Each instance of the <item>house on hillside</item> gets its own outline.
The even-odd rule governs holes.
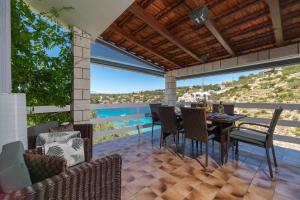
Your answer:
[[[274,67],[272,68],[266,69],[259,73],[261,73],[265,75],[269,75],[277,72],[282,70],[282,67]]]

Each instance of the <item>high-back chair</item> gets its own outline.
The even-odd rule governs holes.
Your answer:
[[[204,107],[204,104],[202,103],[191,103],[191,108]]]
[[[273,178],[273,174],[271,162],[269,153],[269,149],[271,148],[274,161],[275,168],[277,168],[277,163],[274,146],[273,143],[273,137],[276,125],[283,110],[282,108],[277,108],[274,112],[270,125],[267,125],[255,123],[242,123],[235,129],[230,133],[230,137],[236,144],[236,155],[238,152],[238,141],[244,142],[250,144],[261,147],[265,148],[269,170],[271,178]],[[267,129],[267,131],[266,132],[249,127],[244,127],[244,125],[250,125],[262,127]]]
[[[185,139],[187,138],[205,143],[206,148],[205,150],[206,156],[206,160],[205,165],[207,168],[208,164],[208,141],[214,138],[215,136],[214,134],[210,134],[210,130],[207,128],[206,117],[206,112],[204,108],[199,109],[189,108],[181,108],[184,130],[184,138],[183,153],[184,155],[185,143]]]
[[[159,116],[161,124],[161,134],[160,146],[161,148],[163,142],[166,146],[166,139],[169,135],[173,135],[176,147],[176,151],[177,150],[178,138],[179,131],[177,125],[177,120],[175,112],[175,108],[172,106],[163,106],[159,107]]]
[[[158,104],[149,104],[150,109],[151,113],[152,123],[152,142],[153,140],[153,136],[154,126],[156,125],[160,125],[161,123],[160,124],[159,111],[159,107],[163,106],[162,105],[161,103],[156,103]]]
[[[224,113],[229,115],[233,115],[234,113],[234,104],[223,104],[224,108]],[[213,112],[215,113],[219,112],[218,111],[219,104],[213,104]]]

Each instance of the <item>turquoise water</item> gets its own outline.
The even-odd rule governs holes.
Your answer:
[[[117,108],[101,109],[97,109],[96,112],[99,118],[108,118],[115,117],[132,115],[137,114],[145,114],[150,113],[150,109],[149,106],[145,106],[147,107],[131,107]],[[150,123],[152,122],[151,117],[144,117],[139,119],[121,120],[113,122],[116,128],[121,128],[128,127]],[[146,129],[142,130],[145,131],[149,130],[149,128],[148,128]]]

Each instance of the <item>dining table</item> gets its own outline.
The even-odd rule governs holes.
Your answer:
[[[235,122],[248,116],[240,114],[227,115],[229,114],[219,113],[207,112],[206,119],[207,121],[212,123],[216,128],[215,135],[216,133],[216,138],[220,143],[221,148],[220,149],[221,164],[224,164],[225,162],[228,151],[229,135],[230,130],[233,124],[234,126]],[[182,118],[181,112],[176,112],[176,115],[179,119]]]

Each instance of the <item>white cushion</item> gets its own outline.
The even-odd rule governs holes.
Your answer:
[[[37,136],[36,141],[36,146],[42,146],[42,145],[51,143],[56,142],[61,143],[65,143],[71,138],[81,137],[80,132],[81,131],[68,131],[64,132],[55,132],[41,133]]]
[[[82,138],[76,137],[78,138],[69,138],[69,140],[68,141],[64,143],[60,142],[47,143],[43,145],[43,152],[47,155],[59,156],[65,158],[67,162],[67,166],[70,167],[76,165],[85,161],[84,154],[84,142]]]

